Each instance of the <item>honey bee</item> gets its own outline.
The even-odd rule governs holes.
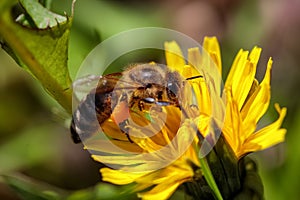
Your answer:
[[[183,78],[178,72],[170,70],[167,66],[154,64],[134,64],[121,73],[115,73],[106,75],[99,78],[97,85],[79,104],[73,115],[70,128],[72,138],[75,143],[79,143],[88,138],[96,132],[98,131],[100,125],[110,118],[113,118],[114,122],[118,125],[121,130],[127,137],[130,142],[132,142],[129,135],[129,131],[126,125],[130,113],[137,109],[137,110],[142,111],[154,105],[158,107],[165,106],[174,106],[180,109],[181,103],[181,90],[184,86],[185,82]],[[192,77],[197,78],[202,76]]]

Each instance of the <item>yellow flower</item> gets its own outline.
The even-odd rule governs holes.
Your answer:
[[[185,119],[182,125],[179,127],[181,123],[181,113],[180,109],[174,106],[163,107],[163,112],[157,112],[155,109],[151,110],[151,117],[152,123],[147,127],[139,125],[150,123],[145,117],[140,116],[136,113],[132,113],[131,119],[140,123],[130,126],[130,137],[133,142],[129,142],[128,139],[121,140],[121,137],[125,134],[117,130],[113,120],[108,120],[102,127],[106,134],[113,138],[119,137],[120,140],[115,140],[110,141],[99,139],[94,139],[85,142],[85,147],[91,151],[105,153],[110,155],[99,155],[95,154],[91,156],[97,161],[112,165],[122,165],[121,169],[102,168],[100,171],[104,181],[119,185],[129,184],[134,182],[137,184],[133,191],[139,191],[138,196],[143,199],[167,199],[171,196],[178,186],[187,181],[191,181],[196,177],[200,177],[202,174],[194,169],[199,169],[200,164],[194,147],[196,144],[194,140],[196,131],[193,129],[193,125],[197,123],[197,119]],[[116,146],[113,147],[107,144],[112,141]],[[153,137],[148,137],[147,134],[155,133]],[[126,150],[127,154],[123,155]],[[148,189],[148,191],[143,190]]]
[[[286,113],[286,108],[280,108],[278,104],[274,105],[280,117],[273,123],[257,131],[257,123],[266,112],[270,102],[271,93],[270,92],[270,81],[271,75],[272,59],[270,58],[268,62],[265,76],[260,85],[255,78],[256,69],[262,48],[254,47],[251,52],[240,50],[235,59],[232,65],[224,87],[223,99],[226,99],[225,104],[226,109],[222,133],[237,157],[240,158],[251,152],[262,150],[270,147],[284,141],[284,137],[286,133],[286,129],[280,128]],[[211,98],[213,98],[210,94],[206,83],[200,81],[192,86],[199,89],[195,90],[202,116],[210,116],[212,108]],[[216,37],[204,37],[203,47],[214,62],[218,71],[221,73],[222,71],[220,48]],[[188,60],[193,66],[205,68],[214,67],[208,60],[204,51],[201,56],[201,52],[196,48],[188,50]],[[179,48],[175,42],[167,43],[167,47],[173,54],[167,53],[167,60],[175,60],[172,56],[179,60]],[[205,137],[208,131],[203,128],[208,126],[202,121],[199,128]],[[195,72],[186,75],[186,71],[178,70],[185,78],[197,75]],[[175,70],[180,68],[173,62],[166,62],[172,64]],[[213,71],[214,79],[221,76],[216,76],[216,72]],[[216,86],[220,80],[214,80]],[[183,61],[177,61],[179,64]],[[177,53],[176,57],[173,53]],[[219,105],[212,105],[215,107]],[[213,101],[217,102],[218,100]]]
[[[87,149],[97,152],[104,152],[104,154],[94,154],[93,158],[97,161],[114,165],[120,165],[119,169],[105,168],[100,169],[104,181],[120,185],[132,183],[136,183],[135,190],[142,199],[168,199],[180,184],[195,180],[202,177],[198,151],[199,139],[196,134],[201,134],[204,138],[210,135],[215,142],[218,138],[214,133],[211,126],[212,117],[222,131],[223,136],[233,151],[237,160],[251,152],[262,150],[284,141],[286,130],[280,128],[286,113],[286,108],[280,108],[276,103],[275,108],[279,114],[279,118],[275,122],[257,131],[257,123],[267,110],[270,100],[270,81],[272,61],[270,57],[264,79],[259,83],[255,78],[256,68],[260,55],[261,49],[255,46],[249,55],[248,51],[240,50],[233,63],[223,89],[221,85],[221,76],[222,70],[221,55],[218,40],[214,37],[210,38],[206,37],[203,43],[203,48],[207,51],[201,51],[197,48],[188,49],[188,58],[186,62],[180,49],[176,42],[165,42],[166,64],[173,70],[178,71],[185,79],[202,76],[204,77],[187,80],[193,88],[193,99],[188,92],[182,103],[187,104],[188,117],[182,117],[180,108],[172,106],[163,106],[161,111],[153,109],[148,113],[151,117],[151,123],[144,117],[146,113],[132,113],[131,118],[138,125],[129,127],[135,137],[131,137],[132,142],[127,139],[121,131],[117,129],[114,122],[111,118],[102,124],[103,131],[112,138],[118,138],[112,141],[95,140],[85,143]],[[118,148],[107,148],[110,142],[114,143]],[[131,152],[130,154],[122,153],[122,149]],[[147,137],[150,133],[156,133],[152,137]],[[197,101],[196,109],[191,106]],[[141,131],[140,126],[147,127]]]
[[[270,91],[270,79],[271,75],[272,59],[270,58],[268,62],[265,76],[260,85],[255,78],[256,69],[262,48],[254,47],[250,53],[248,51],[240,50],[235,59],[232,65],[224,86],[227,103],[226,104],[226,114],[222,132],[225,138],[237,156],[239,158],[251,152],[262,150],[284,141],[284,137],[286,133],[286,129],[281,129],[280,127],[286,114],[286,108],[280,108],[278,104],[275,104],[275,108],[279,114],[279,118],[274,123],[259,130],[257,130],[257,123],[265,113],[269,105],[271,96]],[[219,46],[215,38],[206,38],[203,46],[211,55],[215,55],[218,67],[221,68],[220,62],[221,58],[219,52]]]

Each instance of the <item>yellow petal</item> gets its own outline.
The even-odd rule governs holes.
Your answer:
[[[99,155],[92,155],[92,158],[96,161],[107,164],[125,165],[137,165],[145,162],[145,156],[142,154],[133,155],[135,154],[131,155],[111,155],[107,156]]]
[[[248,142],[246,143],[245,143],[241,146],[244,147],[240,149],[239,152],[238,151],[236,155],[239,159],[240,158],[252,152],[259,151],[257,150],[261,149],[260,145],[257,144],[252,142]]]
[[[248,134],[245,133],[248,137],[251,132],[255,132],[254,131],[253,127],[248,127],[248,125],[255,124],[256,124],[266,111],[269,105],[271,95],[270,90],[270,83],[271,73],[272,61],[273,60],[269,59],[265,76],[263,80],[259,86],[249,98],[246,103],[243,107],[241,111],[241,113],[245,127],[244,127]]]
[[[192,85],[192,86],[194,94],[195,94],[196,102],[191,103],[197,105],[200,110],[201,113],[209,116],[211,113],[211,102],[209,92],[205,81],[202,77],[201,79],[193,79],[188,82]],[[196,67],[197,71],[201,69],[201,57],[200,52],[198,48],[192,48],[188,50],[188,60],[191,65]],[[200,73],[196,71],[197,72],[192,72],[192,70],[190,70],[190,74],[186,76],[190,76],[189,77],[200,75]]]
[[[187,162],[191,162],[195,165],[199,167],[200,167],[199,157],[198,156],[194,148],[193,144],[192,143],[184,155],[184,157],[188,158]],[[194,144],[198,144],[198,141],[195,140],[198,139],[198,137],[195,137]],[[189,166],[190,163],[186,163],[185,166]]]
[[[139,193],[138,192],[138,197],[143,199],[144,200],[148,200],[159,199],[163,200],[167,199],[174,193],[178,186],[182,184],[185,181],[183,180],[179,182],[176,182],[168,184],[161,184],[155,187],[151,190],[149,192]]]
[[[165,168],[152,172],[141,177],[135,180],[138,184],[138,188],[145,188],[151,186],[149,183],[156,186],[149,191],[143,193],[139,193],[138,196],[143,199],[165,199],[169,198],[179,185],[186,181],[190,180],[194,174],[192,167],[190,165],[190,161],[194,162],[188,159],[192,159],[195,155],[194,149],[191,146],[182,157],[173,162],[173,163]],[[194,155],[190,157],[191,153]],[[199,158],[194,158],[197,160]]]
[[[257,65],[261,52],[261,48],[255,47],[254,47],[249,56],[249,58],[248,62],[244,63],[246,64],[242,70],[241,79],[235,81],[235,84],[233,84],[233,89],[236,96],[235,98],[237,101],[240,109],[242,108],[252,86],[254,79],[255,81],[255,76]]]
[[[192,83],[195,95],[197,102],[197,104],[201,114],[208,116],[212,115],[211,114],[212,106],[213,106],[211,101],[210,92],[207,87],[206,82],[203,80],[199,80],[198,83]]]
[[[222,98],[221,89],[221,76],[217,74],[216,75],[211,77],[207,75],[206,74],[205,80],[206,78],[206,83],[208,88],[211,102],[211,116],[215,118],[216,122],[221,121],[219,122],[224,121],[225,113],[225,106],[224,101],[226,101]],[[219,78],[219,82],[218,80]]]
[[[221,58],[220,47],[218,41],[216,37],[205,37],[203,43],[203,48],[208,52],[210,56],[217,66],[220,74],[222,74],[222,65]]]
[[[137,145],[143,149],[148,152],[154,152],[164,147],[160,145],[159,145],[149,138],[136,138],[134,141]]]
[[[99,152],[117,154],[123,154],[126,152],[138,153],[143,152],[143,148],[142,150],[137,144],[129,142],[128,140],[126,141],[117,140],[101,139],[92,139],[85,142],[85,149],[94,151]]]
[[[241,50],[236,57],[233,64],[228,76],[225,86],[227,87],[231,87],[232,89],[233,98],[238,102],[239,108],[240,109],[241,109],[248,95],[254,80],[258,60],[261,52],[261,48],[255,47],[254,47],[250,54],[248,59],[248,51],[243,51]]]
[[[177,43],[174,41],[170,41],[172,42],[165,42],[164,47],[165,45],[165,54],[167,66],[169,66],[172,70],[176,70],[177,71],[181,74],[182,74],[183,67],[185,64],[185,60],[184,58],[181,50]]]
[[[219,45],[217,40],[214,36],[213,38],[204,38],[204,47],[209,52],[203,51],[201,55],[198,48],[192,48],[188,50],[188,60],[190,65],[196,67],[196,71],[199,70],[198,75],[200,74],[204,76],[203,78],[194,80],[190,80],[197,102],[193,104],[199,105],[198,106],[201,114],[209,116],[212,114],[212,109],[215,108],[213,114],[221,117],[225,115],[222,112],[222,107],[215,106],[223,104],[218,100],[220,99],[221,83],[222,79],[221,74],[221,61]],[[194,74],[197,75],[197,72]]]
[[[201,72],[200,72],[202,65],[202,54],[201,56],[199,48],[192,48],[188,49],[188,63],[190,67],[189,71],[189,74],[185,74],[187,73],[185,69],[183,76],[186,78],[187,78],[200,75]]]
[[[226,140],[229,144],[235,153],[237,155],[241,145],[243,139],[242,128],[242,122],[240,114],[237,103],[236,103],[232,97],[232,94],[229,87],[228,91],[226,89],[227,98],[226,115],[223,129],[222,131]]]
[[[278,104],[275,104],[275,108],[276,108],[279,114],[279,118],[273,123],[261,129],[255,133],[250,136],[247,140],[248,143],[254,143],[260,145],[260,149],[255,149],[258,150],[262,150],[284,141],[284,137],[286,133],[286,129],[280,129],[280,128],[285,117],[287,111],[286,108],[284,108],[280,109]]]
[[[138,193],[138,197],[143,199],[144,200],[151,200],[156,199],[165,200],[169,198],[174,192],[177,188],[178,186],[184,182],[184,180],[183,180],[179,182],[176,182],[168,184],[162,184],[158,185],[148,192],[140,193]]]
[[[179,159],[170,165],[166,167],[149,173],[136,179],[135,182],[139,184],[136,186],[135,191],[142,191],[139,189],[143,188],[150,187],[148,186],[163,184],[167,184],[175,182],[182,180],[190,179],[193,175],[193,169],[185,159]]]
[[[101,168],[100,171],[102,175],[102,180],[108,182],[110,182],[114,184],[121,185],[128,184],[133,182],[138,178],[146,174],[144,173],[134,173],[124,172],[119,170],[115,170],[108,168]]]
[[[255,65],[257,65],[258,62],[261,54],[262,49],[256,46],[252,49],[252,50],[249,56],[249,58],[252,64],[253,63]]]
[[[168,166],[164,168],[153,172],[137,179],[136,182],[140,183],[144,183],[151,182],[154,184],[164,184],[170,182],[174,182],[178,180],[190,178],[193,176],[193,170],[191,166],[183,159],[182,158],[180,163],[178,160],[174,162],[179,164],[173,164]]]
[[[233,87],[231,86],[241,78],[242,72],[243,67],[247,61],[247,59],[249,52],[241,49],[236,56],[231,67],[228,75],[226,80],[225,87]]]
[[[211,120],[210,116],[202,114],[201,113],[199,120],[197,124],[198,124],[198,128],[203,137],[209,136],[208,135],[210,132],[210,120]]]
[[[193,176],[193,169],[184,161],[185,162],[181,162],[175,161],[179,163],[176,165],[171,165],[164,169],[160,170],[160,173],[154,173],[147,177],[148,175],[144,176],[138,179],[144,179],[143,180],[143,182],[152,182],[153,184],[157,184],[153,189],[147,192],[141,193],[137,195],[143,199],[168,199],[176,189],[179,185],[186,181],[190,180]],[[136,181],[140,182],[140,180]]]

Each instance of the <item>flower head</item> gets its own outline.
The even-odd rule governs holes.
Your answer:
[[[270,58],[267,64],[267,68],[263,79],[260,84],[255,78],[256,69],[262,48],[254,47],[250,53],[248,51],[240,50],[235,59],[225,83],[225,93],[227,101],[226,106],[226,115],[224,125],[222,132],[224,136],[238,158],[240,158],[251,152],[262,150],[284,141],[286,130],[281,128],[280,127],[286,114],[286,108],[280,108],[278,104],[275,104],[275,108],[279,114],[279,118],[273,123],[257,131],[257,124],[268,108],[271,95],[270,86],[272,59]],[[208,43],[214,43],[216,42],[210,41]]]
[[[200,179],[202,175],[199,159],[199,147],[203,143],[202,139],[207,138],[212,148],[219,136],[213,131],[214,126],[218,126],[229,147],[233,151],[236,161],[251,152],[262,150],[284,141],[286,130],[280,128],[286,113],[286,108],[280,108],[276,103],[275,107],[279,114],[279,118],[275,122],[257,131],[257,123],[267,110],[270,100],[270,81],[272,61],[270,58],[264,78],[260,84],[255,78],[256,68],[260,55],[261,49],[255,46],[251,52],[240,50],[235,59],[223,89],[221,85],[222,64],[219,44],[215,37],[210,38],[206,37],[203,43],[204,50],[202,52],[197,48],[188,49],[188,58],[186,62],[180,49],[176,42],[165,42],[166,60],[167,65],[172,70],[177,72],[190,84],[184,85],[182,100],[181,98],[182,107],[153,105],[151,109],[141,110],[131,109],[130,118],[126,128],[130,128],[130,139],[126,137],[115,123],[117,116],[113,113],[111,118],[105,121],[101,126],[105,134],[109,136],[110,140],[96,139],[85,143],[86,148],[94,152],[93,158],[97,161],[119,167],[116,169],[103,167],[100,171],[104,181],[120,185],[132,183],[136,183],[135,191],[139,192],[138,196],[144,199],[168,199],[180,184]],[[115,144],[115,148],[108,147],[109,142]],[[122,105],[116,105],[116,110]],[[153,62],[153,67],[158,67]],[[215,123],[212,126],[212,119]]]
[[[110,182],[119,185],[127,184],[135,182],[137,184],[133,191],[142,191],[148,188],[148,191],[138,193],[138,196],[144,199],[167,199],[176,189],[180,185],[185,182],[193,180],[196,176],[201,176],[200,172],[194,170],[200,168],[200,166],[196,151],[194,147],[196,145],[195,134],[188,134],[186,133],[195,133],[194,125],[196,120],[188,119],[181,123],[182,118],[180,109],[172,106],[165,106],[162,111],[151,110],[151,123],[144,117],[144,113],[132,113],[131,120],[136,121],[140,124],[129,122],[130,132],[130,141],[126,138],[121,138],[124,134],[115,128],[115,124],[113,120],[108,120],[102,127],[106,134],[110,136],[112,140],[95,139],[85,142],[86,148],[94,152],[93,158],[97,161],[108,164],[111,166],[122,166],[118,169],[104,168],[100,170],[104,181]],[[111,142],[115,144],[114,149],[106,143]],[[101,154],[96,153],[101,152]]]

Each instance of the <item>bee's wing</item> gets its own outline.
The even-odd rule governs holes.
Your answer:
[[[101,76],[92,75],[88,75],[83,77],[82,77],[73,82],[72,86],[73,90],[73,94],[76,98],[80,100],[93,90],[93,89],[97,87],[99,80],[103,77]]]
[[[116,98],[120,97],[122,90],[133,89],[139,87],[139,84],[134,84],[133,82],[129,82],[122,79],[122,73],[116,73],[103,76],[88,76],[81,79],[75,82],[73,86],[74,92],[85,96],[80,103],[76,105],[76,109],[74,112],[71,124],[71,129],[72,137],[75,143],[81,142],[81,138],[89,138],[92,134],[96,132],[101,124],[109,118],[110,118],[112,113],[112,109],[115,105],[117,101],[116,99],[112,100],[113,96]],[[124,109],[118,107],[118,113],[122,113]]]
[[[120,89],[133,89],[138,87],[141,86],[141,85],[131,81],[126,81],[122,78],[123,74],[121,73],[111,73],[113,74],[103,75],[105,76],[89,75],[78,79],[78,80],[74,81],[72,86],[73,90],[74,95],[75,94],[76,98],[80,99],[80,100],[88,94],[92,92],[94,92],[100,94],[110,92],[115,89],[119,90]]]
[[[110,92],[113,90],[111,89],[118,90],[135,89],[141,86],[141,84],[123,79],[123,74],[121,73],[112,73],[114,74],[109,74],[101,77],[98,82],[96,90],[96,93],[103,93]]]

